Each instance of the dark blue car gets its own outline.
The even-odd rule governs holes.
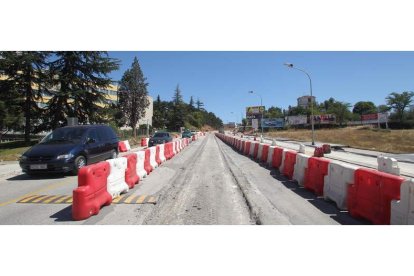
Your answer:
[[[117,136],[111,127],[103,125],[86,125],[84,126],[74,126],[64,127],[56,129],[48,135],[39,143],[27,150],[21,157],[19,162],[20,166],[24,172],[30,175],[40,173],[50,172],[63,173],[70,172],[76,175],[79,169],[83,166],[112,158],[116,158],[118,154],[118,143],[119,141]]]

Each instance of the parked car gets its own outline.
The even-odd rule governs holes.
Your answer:
[[[169,142],[171,142],[173,139],[170,133],[166,132],[156,132],[149,140],[149,147],[159,144],[163,144]]]
[[[20,166],[24,172],[30,175],[38,173],[51,172],[62,173],[71,172],[76,175],[79,169],[83,166],[112,158],[116,158],[118,154],[118,137],[111,127],[103,125],[84,125],[80,126],[69,126],[56,129],[41,140],[41,142],[27,150],[21,157],[19,162]]]
[[[182,138],[192,138],[193,135],[191,131],[187,130],[188,131],[184,131],[182,134]]]

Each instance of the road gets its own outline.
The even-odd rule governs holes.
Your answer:
[[[23,175],[0,178],[0,224],[109,224],[113,225],[142,224],[216,225],[295,224],[327,225],[332,224],[368,224],[368,222],[350,217],[346,211],[341,211],[331,202],[327,202],[282,176],[277,171],[268,168],[245,156],[241,155],[212,134],[209,134],[192,143],[172,159],[164,163],[145,178],[116,204],[102,208],[99,214],[84,221],[71,221],[71,203],[48,204],[42,203],[16,203],[29,195],[70,196],[73,189],[77,187],[77,176],[58,177],[52,176],[33,179]],[[154,196],[157,204],[127,204],[137,196]]]

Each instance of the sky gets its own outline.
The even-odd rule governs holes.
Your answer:
[[[373,101],[376,105],[385,104],[385,99],[390,92],[414,91],[414,52],[284,52],[280,51],[270,52],[256,51],[240,52],[221,51],[201,52],[190,51],[174,52],[165,51],[159,52],[143,51],[133,52],[109,52],[110,57],[119,59],[121,63],[120,69],[111,73],[111,77],[115,80],[120,80],[124,71],[130,67],[134,58],[137,57],[144,75],[147,79],[149,95],[155,99],[159,94],[162,100],[171,100],[177,84],[179,85],[185,101],[189,102],[191,96],[202,101],[206,110],[213,112],[225,122],[240,122],[246,107],[259,105],[261,95],[265,107],[275,106],[287,109],[289,105],[296,106],[298,97],[310,94],[309,80],[304,73],[284,66],[285,62],[292,63],[297,67],[305,70],[311,75],[313,94],[318,102],[333,98],[353,105],[359,101]],[[254,91],[253,95],[247,92]]]

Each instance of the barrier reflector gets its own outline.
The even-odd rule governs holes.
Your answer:
[[[98,214],[102,206],[110,205],[112,201],[112,197],[107,190],[107,180],[110,172],[109,163],[105,162],[101,162],[96,164],[86,166],[80,169],[78,175],[78,187],[73,190],[72,215],[73,220],[83,220],[89,218],[90,216]]]
[[[272,167],[273,159],[274,149],[277,147],[273,146],[269,146],[268,152],[267,163],[268,166]]]
[[[400,190],[400,200],[391,200],[391,224],[396,225],[408,225],[406,224],[413,225],[414,223],[414,179],[405,180],[401,185]]]
[[[305,177],[305,171],[308,166],[308,161],[310,157],[310,156],[307,155],[302,153],[298,153],[296,157],[296,162],[294,166],[293,180],[296,180],[300,186],[304,187]]]
[[[125,173],[125,181],[130,189],[134,188],[135,184],[137,184],[139,181],[139,177],[137,173],[137,156],[135,153],[131,153],[125,156],[124,156],[127,160],[127,167]]]
[[[284,156],[283,167],[282,171],[284,173],[282,174],[288,177],[288,179],[292,179],[293,177],[294,170],[294,166],[296,162],[296,158],[297,152],[292,151],[288,150],[289,151],[285,151]]]
[[[159,166],[162,162],[160,156],[160,145],[156,145],[155,148],[156,148],[155,159],[155,160],[158,165]]]
[[[161,144],[157,146],[159,146],[159,153],[158,155],[161,162],[162,163],[166,161],[165,152],[165,144]]]
[[[141,138],[141,146],[144,147],[148,146],[148,143],[147,138]]]
[[[396,159],[388,157],[382,156],[378,156],[377,158],[378,170],[384,172],[396,175],[400,175],[400,169],[398,165],[398,161]]]
[[[151,160],[150,162],[151,156],[151,152],[149,148],[145,149],[145,155],[144,168],[146,171],[148,175],[152,172],[153,168],[151,165]]]
[[[245,145],[244,154],[245,155],[249,155],[251,144],[251,142],[250,141],[246,141]]]
[[[127,149],[127,145],[126,147],[125,141],[119,141],[118,146],[119,153],[120,152],[126,152],[128,151]]]
[[[282,164],[283,150],[283,148],[279,147],[273,147],[274,148],[273,152],[272,165],[272,167],[279,169]]]
[[[141,150],[141,151],[136,152],[137,158],[137,163],[136,168],[137,174],[139,177],[141,179],[147,176],[148,173],[147,172],[145,169],[145,150]]]
[[[262,145],[261,160],[263,162],[267,162],[269,149],[269,145],[267,144],[262,144],[263,146]]]
[[[305,176],[304,187],[309,190],[313,191],[316,195],[321,196],[323,195],[324,187],[324,178],[328,173],[328,169],[330,160],[322,158],[314,157],[310,157],[308,160],[308,166],[305,170]]]
[[[391,202],[393,200],[400,200],[400,187],[405,178],[365,168],[360,168],[355,171],[354,183],[348,186],[348,194],[347,205],[350,215],[356,217],[362,217],[370,221],[375,224],[390,224]]]
[[[331,161],[329,164],[328,173],[325,177],[324,182],[324,196],[325,200],[330,200],[334,201],[339,209],[346,210],[347,208],[347,197],[348,185],[354,182],[354,178],[355,172],[358,167],[354,165],[346,164],[341,164]]]

